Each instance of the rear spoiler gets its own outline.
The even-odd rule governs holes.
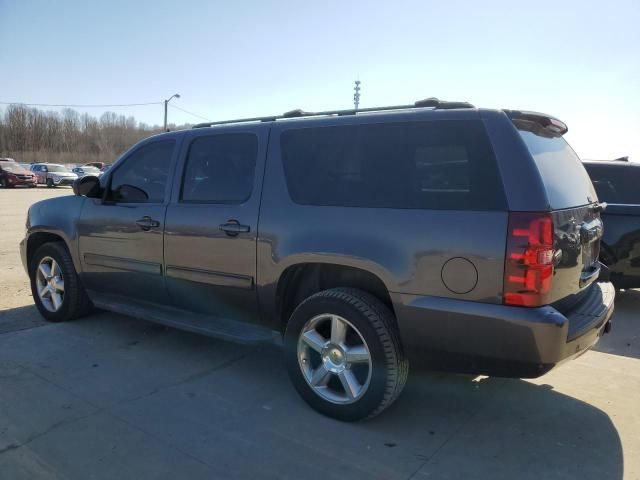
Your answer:
[[[527,111],[509,110],[504,110],[505,114],[511,119],[518,129],[529,131],[535,134],[547,137],[556,137],[564,135],[569,130],[565,123],[554,117],[540,113]]]

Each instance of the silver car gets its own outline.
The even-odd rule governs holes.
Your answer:
[[[89,166],[85,165],[86,166],[79,166],[72,169],[71,172],[76,174],[80,178],[87,176],[91,176],[100,177],[103,173],[97,168],[93,166]]]
[[[78,175],[69,170],[66,166],[58,164],[39,163],[31,165],[31,171],[36,175],[38,184],[45,184],[49,187],[63,186],[64,185],[71,186],[78,177]]]

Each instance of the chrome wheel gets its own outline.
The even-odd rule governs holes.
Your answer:
[[[297,349],[298,363],[306,381],[316,394],[327,401],[337,404],[347,404],[355,402],[366,393],[371,380],[372,366],[370,351],[362,335],[352,323],[339,316],[326,313],[314,317],[306,323],[299,336]]]
[[[52,258],[47,256],[42,258],[38,266],[36,277],[37,292],[43,306],[50,312],[56,312],[61,308],[64,297],[64,281],[62,271],[57,262]]]

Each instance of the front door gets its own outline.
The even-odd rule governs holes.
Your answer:
[[[175,306],[219,318],[252,322],[257,321],[256,266],[256,244],[261,182],[268,130],[268,126],[226,128],[224,133],[191,131],[183,146],[177,179],[167,211],[165,230],[165,262],[167,287]]]
[[[84,285],[96,295],[109,294],[127,297],[131,299],[159,303],[167,303],[167,295],[163,277],[163,233],[164,221],[170,190],[170,183],[176,141],[172,139],[148,141],[136,149],[114,167],[107,181],[108,188],[104,199],[87,199],[83,207],[78,227],[80,260],[82,265],[82,278]]]

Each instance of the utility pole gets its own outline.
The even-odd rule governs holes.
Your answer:
[[[164,131],[168,131],[167,128],[167,114],[168,104],[172,98],[180,98],[180,94],[174,94],[168,99],[164,100]]]
[[[354,101],[354,106],[356,111],[358,110],[360,98],[360,94],[361,86],[360,88],[361,81],[356,79],[354,89],[354,97],[353,95]]]

